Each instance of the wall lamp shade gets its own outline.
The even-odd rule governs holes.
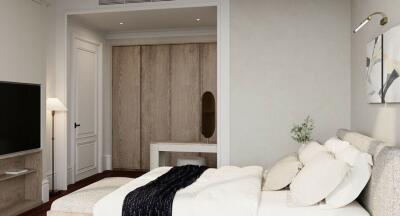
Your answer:
[[[51,111],[67,111],[67,109],[63,103],[57,98],[48,98],[47,101],[47,109]]]
[[[389,21],[387,15],[382,12],[375,12],[371,14],[360,23],[353,31],[353,33],[357,33],[360,30],[367,24],[369,23],[374,15],[380,15],[382,17],[380,21],[380,25],[382,25],[382,26],[387,24],[388,22]]]

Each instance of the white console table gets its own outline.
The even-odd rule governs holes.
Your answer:
[[[217,153],[217,144],[195,143],[190,143],[168,142],[158,142],[156,143],[151,143],[150,148],[150,168],[151,170],[161,166],[165,166],[167,158],[166,153],[169,152],[178,152],[201,153]]]

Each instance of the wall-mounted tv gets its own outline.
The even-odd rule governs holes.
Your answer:
[[[41,138],[41,90],[40,85],[4,82],[0,82],[0,155],[2,155],[31,150],[40,148]]]

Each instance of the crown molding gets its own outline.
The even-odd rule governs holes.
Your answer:
[[[154,38],[175,37],[184,37],[207,36],[217,36],[217,29],[212,27],[209,27],[205,28],[186,28],[166,29],[162,29],[148,30],[138,31],[116,32],[106,34],[105,38],[108,40],[132,39]]]

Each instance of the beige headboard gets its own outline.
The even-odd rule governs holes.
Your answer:
[[[371,154],[374,159],[374,165],[372,171],[372,175],[370,180],[359,199],[359,201],[369,212],[373,216],[400,216],[400,147],[391,147],[383,142],[353,131],[342,129],[338,129],[337,134],[338,138],[349,142],[360,150]]]

